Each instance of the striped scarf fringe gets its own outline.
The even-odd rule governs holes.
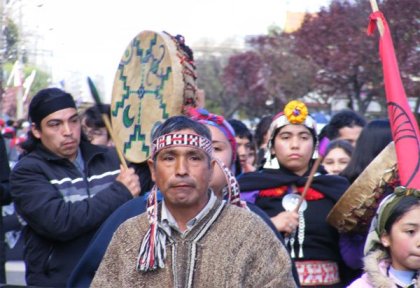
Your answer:
[[[248,208],[245,201],[240,200],[240,188],[236,178],[233,174],[230,169],[226,167],[222,161],[216,158],[214,158],[224,173],[226,180],[227,184],[227,202],[229,204],[237,206],[241,208]],[[226,192],[226,189],[222,190]],[[224,198],[226,195],[223,195]]]
[[[141,244],[136,267],[137,271],[146,272],[155,270],[159,268],[164,268],[164,263],[166,256],[166,240],[167,236],[165,231],[161,228],[158,222],[157,187],[155,184],[148,198],[147,205],[147,214],[150,226]]]

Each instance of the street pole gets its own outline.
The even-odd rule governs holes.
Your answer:
[[[23,118],[23,82],[23,61],[22,52],[23,54],[22,43],[23,36],[22,15],[22,0],[20,0],[19,11],[19,32],[21,36],[20,36],[17,50],[18,56],[18,64],[16,68],[16,73],[14,77],[15,84],[17,84],[16,99],[16,120]],[[17,79],[15,78],[18,77]]]
[[[4,88],[3,90],[4,84],[3,86],[4,78],[3,68],[5,52],[6,51],[5,46],[4,23],[5,18],[4,15],[4,4],[5,0],[0,0],[0,100],[2,100],[3,96]],[[3,101],[0,101],[0,116],[2,116],[3,107]]]
[[[5,45],[4,32],[3,34],[4,28],[4,8],[5,0],[0,0],[0,100],[2,100],[4,91],[3,88],[3,67],[5,51]],[[0,218],[0,283],[6,283],[6,270],[5,272],[6,253],[4,237],[4,232],[3,217],[1,213]],[[3,101],[0,101],[0,116],[2,116],[3,107],[2,106]],[[1,137],[0,140],[4,143]],[[5,170],[0,172],[5,173]],[[0,212],[2,212],[1,210],[0,208]]]

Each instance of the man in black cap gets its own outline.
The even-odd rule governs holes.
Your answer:
[[[83,253],[94,233],[104,220],[117,208],[140,193],[139,179],[132,168],[125,169],[121,166],[115,150],[90,144],[82,135],[80,118],[74,101],[71,95],[57,88],[48,88],[38,92],[31,101],[29,108],[29,115],[32,125],[28,140],[24,148],[28,153],[15,165],[10,178],[11,193],[18,213],[27,224],[24,230],[25,240],[25,250],[26,278],[27,284],[33,286],[64,287],[71,271]]]

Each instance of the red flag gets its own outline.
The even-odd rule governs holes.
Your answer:
[[[402,185],[408,188],[413,188],[420,189],[420,144],[419,129],[415,118],[409,106],[405,91],[402,83],[392,40],[388,24],[384,16],[379,10],[370,14],[370,22],[368,28],[369,35],[374,31],[377,19],[381,19],[384,27],[383,35],[380,38],[379,49],[380,47],[380,56],[382,61],[386,95],[389,116],[393,137],[396,147],[399,174]]]

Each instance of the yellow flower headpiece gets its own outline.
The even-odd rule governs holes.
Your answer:
[[[272,143],[275,135],[274,135],[276,130],[286,125],[292,124],[293,125],[303,125],[310,129],[316,138],[316,123],[314,119],[310,116],[308,110],[306,106],[303,102],[296,100],[291,100],[285,107],[282,113],[277,114],[273,119],[273,121],[270,126],[269,131],[270,139],[268,143],[267,155],[265,156],[267,160],[263,168],[271,168],[273,169],[278,168],[278,164],[274,164],[278,161],[276,160],[274,155],[271,154]]]
[[[308,114],[308,110],[306,106],[303,102],[296,100],[292,100],[294,101],[291,101],[286,105],[284,109],[284,113],[288,120],[291,124],[301,124],[305,121]]]

